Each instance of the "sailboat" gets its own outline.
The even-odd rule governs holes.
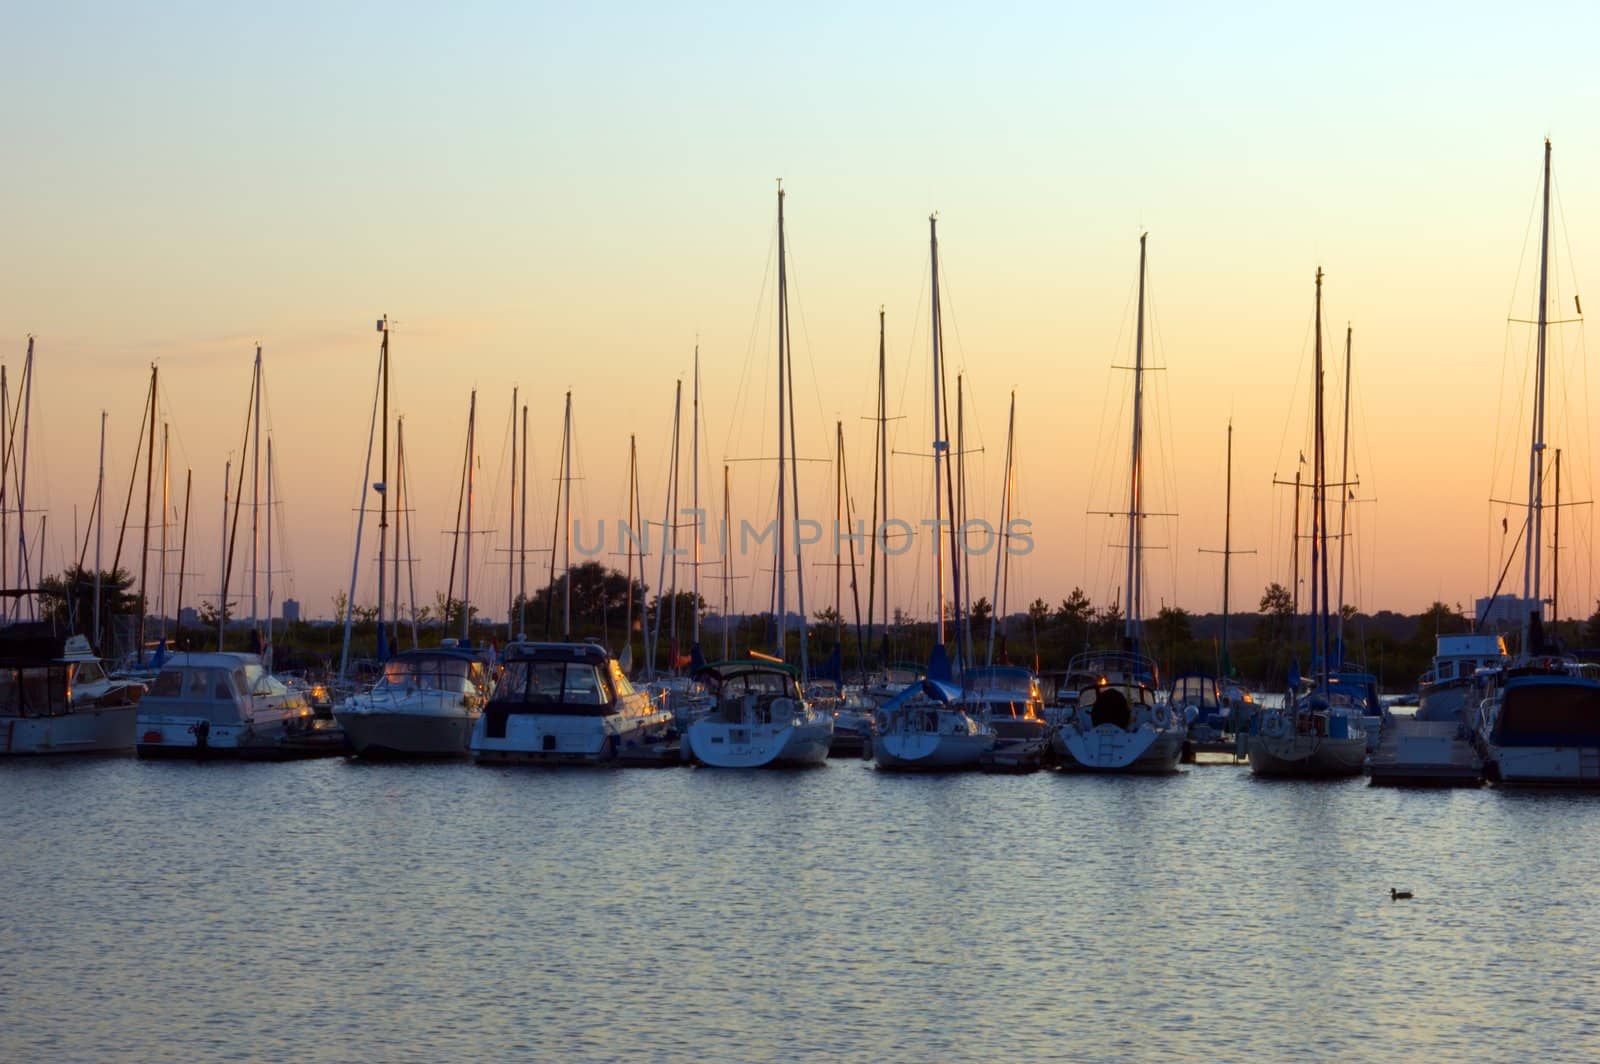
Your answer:
[[[1073,771],[1158,773],[1176,771],[1187,735],[1187,723],[1159,697],[1157,663],[1141,651],[1143,559],[1143,429],[1144,345],[1146,306],[1146,234],[1140,235],[1140,247],[1128,509],[1127,518],[1128,551],[1123,608],[1124,621],[1123,646],[1118,650],[1090,652],[1076,656],[1068,665],[1068,681],[1079,689],[1071,711],[1062,713],[1052,741],[1058,767]]]
[[[1523,600],[1526,611],[1519,654],[1503,672],[1478,710],[1477,736],[1489,778],[1501,784],[1600,785],[1600,666],[1579,661],[1549,645],[1543,633],[1542,536],[1546,401],[1551,163],[1551,143],[1545,140],[1544,157],[1535,379],[1524,548]]]
[[[873,752],[878,768],[897,770],[959,769],[976,767],[983,756],[995,747],[997,732],[961,706],[961,689],[955,685],[946,643],[945,542],[939,531],[945,522],[943,514],[947,502],[953,511],[955,499],[950,476],[943,390],[942,316],[939,289],[937,215],[930,216],[932,396],[934,531],[932,539],[933,588],[936,605],[935,641],[925,677],[883,704],[876,716]],[[952,571],[957,573],[960,560],[953,534],[949,542]]]
[[[798,686],[805,677],[807,659],[803,565],[798,547],[794,552],[798,604],[802,619],[799,668],[768,661],[704,666],[699,675],[716,696],[716,709],[689,724],[684,734],[694,759],[711,767],[748,768],[790,764],[818,764],[826,761],[833,730],[833,717],[807,703]],[[775,584],[776,658],[783,658],[787,626],[787,534],[799,526],[798,455],[793,455],[795,429],[784,223],[784,191],[780,184],[778,191],[778,274],[777,311],[778,459],[777,463]]]
[[[1266,776],[1309,777],[1348,777],[1362,774],[1367,752],[1364,692],[1350,685],[1333,682],[1334,639],[1328,576],[1327,486],[1323,391],[1322,269],[1316,271],[1313,403],[1313,476],[1311,501],[1312,533],[1311,537],[1312,655],[1314,674],[1307,688],[1288,691],[1285,707],[1265,710],[1257,716],[1247,743],[1252,774]]]

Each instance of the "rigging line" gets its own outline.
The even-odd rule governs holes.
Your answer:
[[[740,413],[746,409],[746,388],[751,366],[754,361],[757,335],[765,331],[760,328],[767,316],[764,312],[766,297],[774,265],[777,240],[777,227],[775,221],[770,231],[769,243],[765,258],[761,284],[753,307],[750,332],[747,341],[743,365],[731,408],[736,412],[735,418],[731,419],[723,450],[725,456],[732,452],[734,435],[744,426]]]
[[[796,263],[797,259],[792,233],[792,224],[786,222],[786,233],[788,240],[786,251],[787,290],[789,294],[792,306],[798,309],[802,325],[802,339],[806,361],[808,362],[816,401],[816,411],[819,424],[826,421],[819,381],[816,370],[816,363],[809,337],[808,325],[803,298],[796,291]]]

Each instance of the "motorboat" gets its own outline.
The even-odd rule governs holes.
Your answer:
[[[265,669],[259,655],[234,652],[181,652],[168,656],[138,708],[136,753],[143,758],[158,758],[279,760],[344,753],[343,734],[318,722],[303,694],[288,687]]]
[[[439,647],[405,650],[386,662],[381,679],[369,690],[349,697],[337,707],[333,715],[344,730],[354,755],[369,758],[444,758],[465,756],[473,730],[493,687],[485,652],[450,642]]]
[[[1480,709],[1477,739],[1484,756],[1486,776],[1496,783],[1511,785],[1600,786],[1600,665],[1578,661],[1568,656],[1552,654],[1522,661],[1499,676]]]
[[[1442,722],[1447,721],[1464,722],[1466,709],[1486,697],[1485,680],[1489,674],[1505,667],[1510,661],[1504,638],[1498,635],[1480,634],[1458,634],[1436,636],[1436,651],[1431,668],[1419,678],[1415,716],[1418,720]]]
[[[600,763],[631,756],[671,738],[673,713],[633,686],[608,650],[591,643],[512,642],[502,653],[504,672],[472,730],[468,749],[477,763]]]
[[[774,765],[816,765],[826,760],[833,737],[834,714],[809,705],[800,690],[798,669],[785,663],[756,660],[710,663],[697,670],[694,677],[705,685],[715,702],[710,712],[690,725],[685,736],[691,755],[702,764],[722,768],[753,768]]]
[[[1069,771],[1152,773],[1176,772],[1188,734],[1187,721],[1157,695],[1158,673],[1153,659],[1133,651],[1101,651],[1077,656],[1067,670],[1082,683],[1070,713],[1063,718],[1051,738],[1058,766]]]
[[[0,755],[17,755],[127,752],[134,748],[137,705],[146,688],[141,682],[110,679],[85,636],[59,637],[48,622],[17,622],[0,630]]]
[[[1044,700],[1039,682],[1029,669],[1018,666],[979,666],[966,669],[962,676],[961,708],[995,732],[998,745],[1041,742],[1048,737],[1049,727],[1044,715]]]

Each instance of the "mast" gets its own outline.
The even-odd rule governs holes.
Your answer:
[[[256,349],[253,384],[254,434],[251,456],[252,523],[251,527],[250,612],[251,628],[259,634],[257,594],[260,573],[259,562],[259,549],[260,545],[259,524],[260,493],[259,486],[261,467],[260,447],[261,419],[261,346],[258,342]]]
[[[1540,558],[1542,543],[1542,488],[1546,378],[1549,218],[1550,212],[1551,144],[1547,137],[1544,148],[1540,250],[1540,267],[1537,318],[1535,390],[1529,466],[1528,509],[1528,534],[1525,538],[1524,579],[1523,592],[1525,615],[1522,637],[1522,652],[1525,656],[1539,650],[1531,645],[1534,628],[1542,612]]]
[[[392,595],[390,599],[392,605],[388,624],[390,648],[398,651],[400,640],[400,590],[402,558],[407,557],[408,551],[403,550],[402,537],[406,521],[405,510],[407,504],[404,460],[400,437],[403,416],[396,418],[395,503],[392,511],[394,515],[394,546]],[[387,576],[380,568],[379,573],[380,584]],[[413,648],[417,642],[413,632]]]
[[[1345,574],[1348,502],[1350,491],[1348,467],[1352,356],[1352,327],[1347,324],[1343,405],[1342,445],[1339,516],[1339,547],[1336,630],[1335,647],[1342,665],[1344,657],[1344,642]]]
[[[1223,595],[1222,668],[1224,680],[1230,672],[1231,570],[1231,496],[1233,427],[1230,417],[1227,432],[1225,494],[1225,523],[1223,565]]]
[[[572,523],[570,510],[571,504],[571,461],[572,395],[569,389],[566,395],[563,465],[563,489],[565,497],[566,520],[563,525],[564,559],[563,640],[571,639],[571,602],[572,590],[571,567],[571,539]]]
[[[1318,682],[1321,688],[1326,689],[1329,665],[1327,640],[1328,636],[1327,600],[1326,485],[1324,419],[1324,374],[1322,340],[1322,271],[1319,266],[1316,273],[1314,368],[1313,380],[1314,394],[1314,459],[1312,497],[1312,570],[1313,654],[1321,656],[1321,669]]]
[[[101,623],[103,535],[105,442],[107,419],[107,412],[102,409],[101,416],[99,454],[96,496],[96,541],[94,587],[94,598],[92,612],[92,628],[94,648],[98,652],[103,652]],[[0,414],[0,433],[3,433],[3,414]],[[5,401],[0,396],[0,405]],[[0,511],[4,503],[0,502]]]
[[[1002,497],[1000,538],[996,541],[999,545],[994,572],[994,583],[986,664],[993,666],[998,618],[1001,612],[1000,597],[1002,568],[1006,566],[1009,553],[1009,544],[1006,538],[1009,528],[1013,471],[1013,458],[1015,415],[1015,392],[1013,389],[1010,401]]]
[[[377,613],[378,655],[381,660],[387,657],[385,622],[385,585],[388,579],[386,554],[388,525],[389,439],[389,353],[390,335],[385,314],[379,324],[382,335],[380,347],[380,365],[379,370],[381,390],[380,405],[380,478],[376,488],[380,506],[379,517],[377,578]]]
[[[466,488],[466,532],[463,551],[463,578],[462,639],[464,643],[470,643],[471,593],[471,556],[476,465],[475,440],[476,388],[470,394],[468,433],[468,454]]]
[[[224,567],[223,579],[219,583],[219,598],[217,612],[217,648],[219,652],[223,649],[227,608],[226,558],[228,551],[228,529],[229,497],[231,482],[231,458],[225,462],[224,491],[222,505],[219,561]],[[351,612],[347,605],[346,613],[347,619]]]
[[[1134,376],[1134,397],[1130,462],[1130,487],[1128,521],[1128,539],[1129,549],[1126,568],[1124,634],[1129,650],[1138,650],[1142,601],[1142,512],[1142,476],[1144,337],[1146,309],[1146,234],[1141,234]]]
[[[525,638],[526,629],[525,616],[527,597],[527,516],[528,482],[527,468],[528,456],[528,404],[523,404],[521,409],[522,463],[522,481],[519,524],[518,583],[519,588],[517,633],[520,638]]]
[[[373,486],[370,478],[372,450],[376,435],[380,396],[384,389],[387,361],[387,319],[386,315],[376,321],[376,330],[385,334],[380,348],[379,371],[369,423],[369,440],[363,472],[350,580],[344,613],[339,678],[343,679],[347,672],[354,608],[367,507],[367,491]],[[224,555],[227,549],[226,522],[227,484],[225,480],[224,505]],[[226,600],[227,564],[226,560],[222,585]],[[380,595],[383,575],[379,569]],[[221,630],[219,625],[219,651],[221,648]]]
[[[26,536],[26,495],[30,430],[31,393],[33,378],[34,348],[34,338],[29,335],[23,375],[22,390],[23,419],[22,424],[22,449],[19,472],[18,507],[19,520],[18,589],[27,589],[31,583]],[[33,600],[29,598],[31,613]],[[20,602],[17,610],[20,617]]]
[[[672,488],[674,477],[670,476],[665,495],[664,514],[662,523],[663,547],[658,560],[658,589],[653,629],[646,616],[646,629],[647,675],[654,679],[659,646],[663,610],[665,606],[666,570],[667,555],[671,552],[666,543],[668,529],[673,523],[672,511],[674,502]],[[675,385],[673,424],[674,454],[676,454],[676,441],[678,437],[681,412],[682,382],[680,378]],[[641,558],[641,572],[644,566]]]
[[[730,496],[729,465],[724,463],[722,574],[722,589],[721,612],[723,627],[723,660],[731,660],[731,625],[730,614],[729,581],[731,529],[730,524]]]
[[[274,521],[273,501],[274,497],[273,482],[274,473],[272,436],[269,431],[266,442],[266,532],[265,536],[266,556],[265,582],[266,586],[266,637],[265,641],[266,665],[269,672],[272,668],[272,656],[274,619],[272,532]],[[380,585],[383,575],[380,570]]]
[[[162,519],[160,537],[160,562],[158,568],[160,581],[157,600],[161,642],[165,642],[166,603],[165,593],[168,580],[167,561],[169,549],[168,537],[170,506],[170,462],[169,449],[170,427],[168,422],[162,421],[162,481],[161,504]]]
[[[636,435],[630,432],[629,464],[627,496],[629,535],[623,537],[626,541],[627,572],[624,640],[630,662],[633,629],[634,585],[634,539],[631,532],[637,519],[637,468]],[[641,558],[641,572],[643,567]]]
[[[183,523],[180,544],[180,561],[178,577],[173,644],[174,650],[180,646],[184,586],[190,506],[192,487],[192,469],[187,469],[186,480]]]
[[[516,574],[512,564],[515,560],[517,548],[517,537],[516,524],[508,521],[511,526],[511,547],[508,556],[508,578],[507,589],[508,603],[506,627],[506,639],[509,644],[514,638],[515,628]],[[510,495],[511,505],[515,506],[517,502],[518,476],[518,461],[516,425],[516,418],[518,406],[518,388],[514,385],[513,392],[510,448],[511,452],[510,469]]]
[[[784,203],[785,195],[780,179],[778,190],[778,378],[777,413],[778,445],[776,572],[775,576],[776,598],[775,605],[777,638],[776,657],[786,658],[787,621],[786,586],[787,539],[786,534],[785,474],[787,460],[785,422],[787,324],[787,289]],[[802,633],[802,645],[806,642]]]
[[[698,650],[700,642],[700,585],[699,570],[701,563],[700,551],[703,522],[700,506],[699,487],[700,389],[700,364],[698,342],[695,347],[692,410],[691,473],[692,489],[692,506],[695,517],[693,537],[692,576],[692,605],[693,609],[692,646]]]
[[[149,602],[147,592],[150,512],[152,496],[153,465],[155,442],[158,367],[153,364],[150,389],[149,420],[143,541],[141,555],[140,578],[140,607],[137,628],[137,647],[138,661],[142,665],[144,660],[145,625]],[[25,483],[27,434],[24,430],[23,478]],[[19,511],[22,506],[22,496],[19,491]],[[18,523],[25,528],[25,512],[24,519]],[[25,373],[25,381],[30,374]]]
[[[933,392],[933,492],[935,504],[935,519],[933,540],[934,570],[934,591],[936,598],[936,616],[935,639],[936,653],[942,653],[945,644],[946,618],[944,593],[945,577],[943,550],[940,534],[944,522],[941,475],[941,469],[948,443],[942,436],[942,334],[940,311],[937,231],[937,214],[929,216],[930,230],[931,292],[931,333]]]

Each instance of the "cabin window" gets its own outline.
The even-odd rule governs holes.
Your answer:
[[[153,697],[176,698],[181,697],[184,674],[182,670],[172,669],[167,669],[160,672],[155,679],[150,689],[150,693]]]
[[[211,670],[192,670],[186,673],[185,693],[184,697],[191,699],[202,700],[214,697],[229,698],[228,694],[214,695],[213,690],[213,678],[221,679],[222,675]]]
[[[1455,662],[1444,661],[1438,664],[1437,675],[1440,681],[1452,679],[1455,675]]]

